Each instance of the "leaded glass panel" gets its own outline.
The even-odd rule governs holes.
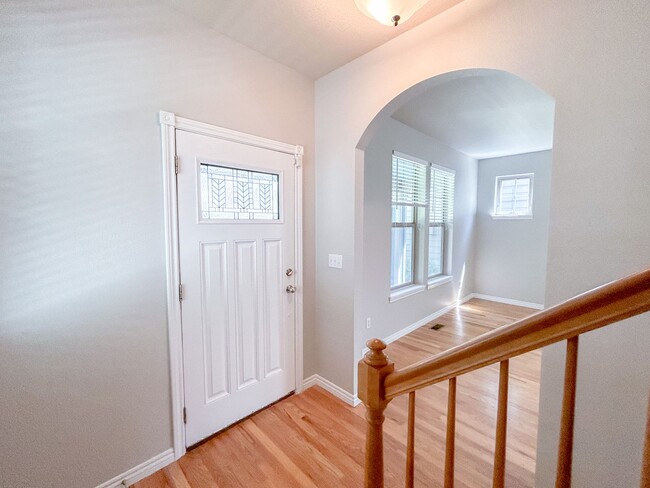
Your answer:
[[[202,163],[200,168],[201,194],[201,218],[205,220],[279,220],[280,216],[279,207],[279,174],[274,174]]]

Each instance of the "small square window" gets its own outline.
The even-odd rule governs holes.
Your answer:
[[[493,217],[498,218],[532,218],[533,178],[534,174],[529,174],[496,176],[494,211]]]

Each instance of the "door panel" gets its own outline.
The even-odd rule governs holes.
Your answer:
[[[235,241],[236,263],[235,288],[236,317],[238,389],[242,389],[249,385],[258,381],[258,367],[257,362],[259,337],[257,300],[258,296],[257,277],[256,241]]]
[[[281,369],[283,353],[283,334],[282,313],[280,309],[283,294],[287,292],[282,288],[283,283],[282,250],[282,240],[264,240],[264,298],[263,309],[264,313],[265,361],[265,377]]]
[[[202,253],[202,276],[204,281],[202,289],[203,321],[205,344],[204,352],[205,356],[206,401],[210,402],[218,399],[230,393],[229,366],[230,357],[228,339],[229,318],[228,313],[228,287],[226,242],[201,243]]]
[[[286,269],[294,267],[294,156],[242,144],[180,131],[176,133],[180,170],[177,177],[178,191],[180,270],[183,287],[182,316],[185,404],[187,412],[186,445],[189,446],[295,390],[295,337],[294,296],[286,291],[287,286],[295,284],[293,275],[287,277]]]

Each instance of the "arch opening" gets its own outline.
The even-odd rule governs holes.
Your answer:
[[[509,72],[487,69],[469,69],[442,74],[418,83],[394,98],[375,116],[356,145],[357,198],[355,212],[355,254],[360,256],[359,276],[355,277],[355,350],[361,352],[367,339],[376,337],[390,342],[411,333],[435,341],[435,331],[417,332],[418,327],[430,327],[430,319],[458,305],[457,314],[470,313],[481,305],[466,299],[476,296],[531,308],[543,308],[545,290],[555,101],[549,94]],[[453,333],[467,340],[483,329],[472,326],[464,330],[462,321],[443,322]],[[537,422],[537,401],[530,402],[528,422]],[[529,366],[539,375],[540,359],[533,357]],[[530,439],[529,454],[535,460],[536,439]],[[433,351],[443,346],[432,344]]]

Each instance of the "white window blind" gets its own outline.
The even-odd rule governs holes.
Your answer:
[[[496,181],[495,208],[495,216],[509,216],[513,217],[528,216],[532,215],[532,190],[533,174],[526,174],[524,175],[517,175],[497,176]]]
[[[422,206],[426,205],[426,165],[394,155],[392,165],[392,201],[394,205],[413,205]]]
[[[452,172],[442,170],[438,168],[432,167],[430,177],[430,189],[431,187],[429,221],[432,223],[449,224],[453,223],[454,196],[455,174]]]

